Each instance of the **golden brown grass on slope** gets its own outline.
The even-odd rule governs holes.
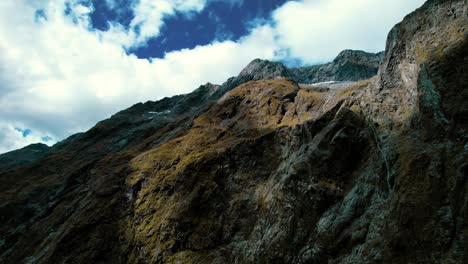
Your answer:
[[[170,220],[188,209],[191,206],[180,201],[191,201],[191,198],[175,200],[171,198],[170,190],[178,186],[179,181],[184,180],[184,173],[190,166],[214,159],[226,151],[233,148],[240,143],[255,140],[277,129],[288,107],[294,100],[299,89],[295,82],[285,79],[274,80],[251,82],[239,86],[225,95],[205,113],[196,119],[192,127],[183,135],[167,142],[134,158],[131,162],[132,173],[127,177],[127,185],[133,186],[142,181],[146,181],[135,201],[135,215],[152,215],[144,218],[144,222],[138,224],[138,228],[134,229],[136,241],[144,241],[144,244],[165,249],[174,246],[175,239],[147,235],[160,231]]]
[[[173,198],[181,193],[171,191],[196,180],[189,171],[195,166],[214,160],[221,155],[243,143],[256,140],[284,126],[292,126],[321,116],[324,103],[331,93],[299,88],[296,82],[286,79],[277,79],[250,82],[244,84],[232,90],[225,95],[206,112],[197,118],[190,129],[184,134],[138,156],[131,161],[132,171],[126,180],[129,186],[134,186],[141,182],[145,182],[134,203],[134,214],[143,216],[144,221],[136,225],[134,232],[136,241],[163,250],[173,247],[177,240],[173,237],[175,230],[167,230],[166,226],[173,226],[171,219],[183,218],[183,214],[192,208],[190,202],[198,197]],[[341,99],[350,95],[358,86],[341,91],[336,97]],[[207,178],[211,171],[208,163],[206,170],[198,173],[206,174],[203,179]],[[166,229],[167,237],[148,235],[161,232]]]

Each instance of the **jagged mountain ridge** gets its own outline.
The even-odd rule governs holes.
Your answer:
[[[467,9],[465,1],[440,1],[432,0],[410,15],[389,34],[384,60],[376,77],[339,87],[326,84],[319,86],[301,85],[291,79],[266,76],[223,91],[221,86],[202,87],[191,96],[139,104],[100,123],[93,129],[60,144],[43,160],[0,175],[1,215],[1,262],[66,263],[72,262],[115,263],[346,263],[466,263],[467,170],[466,123],[467,69]],[[190,102],[198,108],[180,104],[181,110],[166,108],[171,101]]]
[[[240,74],[238,78],[244,76],[248,76],[253,80],[257,80],[278,77],[287,77],[299,83],[305,83],[307,84],[334,81],[358,81],[367,79],[377,74],[378,68],[383,56],[383,52],[374,54],[356,50],[343,50],[332,62],[324,64],[297,68],[289,68],[278,62],[274,62],[258,59],[251,62]]]
[[[239,85],[249,81],[285,77],[290,78],[299,83],[313,83],[333,81],[357,81],[366,79],[376,74],[382,57],[382,53],[375,54],[354,50],[344,50],[332,62],[325,64],[299,68],[288,68],[279,62],[272,62],[267,60],[255,59],[244,68],[238,76],[230,78],[224,83],[220,85],[208,83],[188,94],[180,95],[156,101],[149,101],[145,103],[139,103],[118,113],[107,120],[101,122],[87,134],[97,133],[100,123],[115,123],[128,122],[132,124],[129,133],[138,133],[147,129],[151,133],[183,116],[195,116],[226,93]],[[15,169],[14,163],[19,165],[35,161],[44,155],[37,155],[34,147],[25,147],[19,155],[32,157],[23,162],[20,158],[14,158],[19,162],[1,162],[0,169]],[[85,132],[74,135],[53,147],[52,151],[57,150],[71,141],[79,140],[86,136]],[[131,135],[121,135],[118,144],[108,144],[115,151],[121,150],[130,141],[124,137],[131,137]],[[0,159],[10,160],[12,156],[19,156],[13,151],[0,155]],[[309,78],[304,76],[316,76],[318,72],[327,72],[319,77]],[[352,77],[343,78],[343,72]],[[369,71],[361,71],[363,66]],[[139,139],[132,139],[133,142],[139,142]],[[151,123],[147,124],[151,118]]]

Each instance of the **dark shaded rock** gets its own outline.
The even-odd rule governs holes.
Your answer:
[[[44,144],[38,143],[36,144],[32,144],[20,149],[5,153],[0,155],[0,171],[8,169],[12,169],[19,166],[29,163],[33,162],[41,158],[47,154],[49,150],[49,146]]]
[[[333,81],[358,81],[370,78],[377,74],[379,66],[384,54],[383,52],[377,53],[368,53],[363,51],[351,50],[344,50],[330,63],[320,65],[290,69],[291,78],[300,83],[315,83]]]

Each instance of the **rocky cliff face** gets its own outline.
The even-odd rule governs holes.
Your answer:
[[[322,65],[311,66],[291,69],[291,75],[290,77],[300,83],[315,83],[333,81],[357,81],[370,78],[377,74],[380,62],[381,62],[384,54],[383,52],[375,54],[361,51],[345,50],[338,55],[332,62]]]
[[[0,173],[0,262],[7,263],[468,263],[467,244],[468,165],[467,120],[468,51],[466,27],[468,23],[466,1],[431,0],[390,31],[384,58],[376,77],[354,83],[354,73],[341,75],[347,83],[308,85],[314,77],[306,82],[281,64],[255,60],[238,76],[221,85],[204,84],[191,94],[136,105],[98,124],[88,132],[74,136],[52,147],[44,158]],[[347,51],[337,57],[347,57],[352,64],[369,65],[369,60],[360,61]]]

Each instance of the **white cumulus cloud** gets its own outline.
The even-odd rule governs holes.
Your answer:
[[[423,4],[426,0],[305,0],[297,2],[288,2],[273,12],[273,17],[279,45],[289,49],[289,56],[300,59],[305,63],[327,62],[334,58],[339,52],[345,49],[358,49],[373,52],[378,52],[384,49],[387,34],[394,25],[402,20],[404,16]]]

